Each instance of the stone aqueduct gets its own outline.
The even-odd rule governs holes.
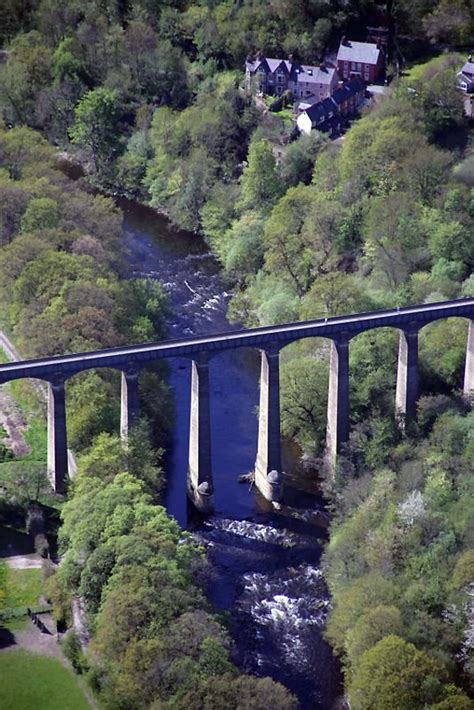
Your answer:
[[[280,440],[279,352],[285,346],[302,338],[323,337],[331,341],[328,408],[327,415],[327,453],[333,463],[349,437],[349,343],[354,336],[374,328],[389,327],[398,329],[400,334],[395,407],[402,423],[408,423],[416,417],[418,386],[418,333],[425,325],[445,318],[462,317],[469,321],[464,380],[464,393],[471,399],[474,395],[474,298],[459,300],[268,327],[263,327],[215,335],[174,340],[6,364],[0,366],[0,384],[23,378],[36,378],[48,382],[48,472],[54,489],[61,493],[65,490],[68,473],[65,384],[68,378],[82,371],[102,367],[114,368],[121,372],[121,438],[126,442],[129,430],[139,415],[138,378],[140,369],[159,359],[181,357],[190,359],[192,363],[188,478],[188,495],[199,510],[209,513],[213,508],[213,483],[212,479],[209,362],[210,358],[224,350],[248,347],[258,349],[261,355],[260,398],[258,430],[258,448],[255,466],[255,484],[262,494],[271,501],[281,501],[283,491]]]

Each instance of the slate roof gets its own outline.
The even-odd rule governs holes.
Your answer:
[[[313,125],[320,125],[333,116],[337,110],[337,106],[332,97],[327,97],[327,98],[313,105],[305,111]]]
[[[318,102],[318,97],[314,95],[310,95],[305,98],[300,100],[298,104],[298,110],[303,111],[307,109],[311,106]]]
[[[263,57],[265,58],[258,59],[252,62],[246,62],[246,66],[253,74],[261,66],[262,66],[271,72],[274,73],[278,67],[282,66],[282,70],[283,69],[289,74],[292,68],[292,64],[287,60],[269,58]]]
[[[297,75],[297,81],[301,81],[309,83],[330,85],[333,80],[336,70],[334,67],[326,67],[322,68],[319,66],[304,65],[294,64],[291,78],[294,79]]]
[[[293,81],[302,81],[315,84],[325,84],[329,85],[332,81],[336,72],[335,67],[325,67],[306,65],[301,64],[287,60],[278,59],[265,57],[251,62],[247,62],[246,66],[252,74],[256,72],[259,67],[262,66],[273,73],[281,66]]]
[[[356,77],[337,89],[333,94],[332,97],[335,102],[338,105],[349,99],[357,94],[365,91],[365,85],[361,78]]]
[[[474,75],[474,62],[469,62],[469,61],[464,64],[464,65],[459,73],[460,74],[470,75]]]
[[[347,61],[371,64],[377,64],[381,50],[376,44],[346,40],[344,43],[341,42],[337,56],[337,61]]]
[[[365,83],[359,78],[354,78],[335,91],[332,96],[316,103],[307,108],[305,112],[311,120],[312,125],[320,125],[324,123],[337,113],[339,105],[343,103],[352,97],[365,91]]]
[[[468,75],[463,72],[459,72],[457,75],[460,79],[464,79],[468,84],[470,84],[474,83],[474,77],[470,75]]]

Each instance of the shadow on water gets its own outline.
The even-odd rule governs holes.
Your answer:
[[[268,675],[283,683],[298,696],[302,710],[331,710],[340,689],[340,678],[337,664],[322,636],[329,605],[329,596],[320,570],[321,542],[327,538],[327,516],[314,486],[298,485],[298,477],[292,475],[282,510],[277,511],[248,485],[239,483],[238,476],[252,470],[256,455],[259,358],[255,350],[236,350],[220,354],[210,361],[212,451],[216,512],[206,521],[195,515],[189,518],[186,494],[187,449],[189,428],[190,364],[182,359],[170,362],[170,384],[174,392],[175,414],[172,437],[165,462],[168,480],[166,503],[168,511],[206,547],[210,563],[207,582],[208,597],[216,608],[229,613],[235,646],[235,660],[244,670],[260,675]],[[198,237],[173,229],[167,221],[150,210],[122,200],[125,239],[132,274],[160,279],[169,297],[173,312],[168,327],[169,337],[215,333],[233,329],[225,317],[230,296],[221,278],[217,263]]]

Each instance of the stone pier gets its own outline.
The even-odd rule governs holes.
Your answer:
[[[396,407],[396,415],[402,429],[404,429],[416,420],[418,389],[418,329],[415,324],[411,327],[400,331],[397,377],[395,409]]]
[[[139,401],[138,378],[138,369],[128,369],[121,372],[121,406],[120,433],[123,444],[127,445],[129,432],[132,426],[138,421],[139,415]]]
[[[331,466],[335,465],[337,457],[343,447],[349,441],[349,337],[344,334],[332,341],[331,346],[329,377],[326,445],[327,456]]]
[[[211,456],[210,407],[209,384],[209,370],[208,357],[206,353],[202,353],[192,363],[191,400],[190,415],[189,452],[188,472],[187,481],[188,495],[193,503],[200,512],[207,514],[212,512],[214,508],[214,503]]]
[[[261,350],[261,366],[259,412],[258,437],[258,448],[255,466],[255,485],[266,499],[277,502],[282,500],[283,490],[283,478],[281,468],[280,414],[279,369],[279,353],[278,349]]]
[[[474,320],[470,320],[469,323],[466,352],[464,383],[464,393],[474,406]]]
[[[48,470],[53,487],[60,492],[65,489],[68,472],[66,418],[64,395],[64,382],[79,373],[106,367],[122,372],[121,437],[125,444],[131,427],[139,416],[138,373],[152,363],[172,358],[189,358],[193,361],[187,484],[189,496],[197,508],[210,513],[214,502],[211,457],[210,404],[208,359],[219,353],[249,347],[261,352],[260,409],[259,415],[258,448],[254,471],[256,487],[269,501],[282,501],[283,478],[280,443],[279,352],[289,344],[311,337],[327,338],[332,342],[331,351],[326,441],[328,459],[333,464],[349,438],[349,343],[360,334],[379,328],[393,328],[400,332],[396,396],[396,414],[401,427],[410,431],[410,424],[416,420],[418,387],[418,333],[421,328],[448,318],[465,318],[469,323],[464,382],[464,393],[474,406],[474,296],[463,299],[393,308],[369,313],[361,313],[199,336],[117,347],[109,349],[0,364],[0,385],[15,380],[34,378],[49,382],[48,407]]]
[[[64,381],[58,378],[50,381],[48,384],[48,408],[47,419],[48,441],[48,453],[47,466],[48,476],[54,490],[59,493],[64,493],[66,489],[68,473],[68,457],[65,400],[65,388]]]

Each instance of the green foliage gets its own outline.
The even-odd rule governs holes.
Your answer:
[[[176,707],[180,710],[191,707],[197,710],[208,710],[219,707],[225,707],[231,710],[237,710],[244,707],[250,710],[266,710],[269,706],[277,710],[294,710],[296,706],[296,701],[283,686],[276,684],[268,678],[256,678],[249,676],[241,676],[237,678],[227,675],[218,677],[209,679],[197,689],[188,693],[176,703]]]
[[[275,158],[273,154],[272,146],[266,140],[256,140],[249,145],[248,163],[242,174],[241,183],[242,190],[241,197],[241,210],[266,210],[275,202],[281,191]]]
[[[347,659],[351,666],[357,667],[360,662],[362,655],[385,637],[390,635],[401,636],[404,630],[400,612],[396,606],[384,606],[380,605],[370,610],[358,619],[358,620],[347,635]]]
[[[205,603],[202,593],[193,583],[193,576],[202,565],[201,552],[188,538],[162,507],[153,503],[152,493],[159,471],[152,475],[152,466],[156,464],[146,445],[147,433],[139,426],[130,437],[128,450],[124,452],[117,438],[101,433],[91,450],[79,461],[79,471],[75,478],[72,498],[63,506],[60,542],[64,555],[61,566],[49,586],[51,596],[62,609],[70,593],[80,593],[85,600],[94,636],[87,662],[101,701],[105,706],[139,708],[163,701],[177,702],[188,690],[198,694],[210,679],[236,673],[228,657],[229,637],[217,620],[204,610]],[[75,639],[72,635],[67,642],[70,655],[81,670],[85,667]],[[284,690],[269,680],[269,687],[277,695]]]
[[[82,97],[75,109],[75,121],[69,132],[72,142],[80,147],[90,150],[96,171],[102,175],[113,153],[117,148],[117,124],[119,115],[119,96],[117,91],[102,87],[91,91]]]
[[[312,133],[282,147],[282,120],[258,113],[251,96],[240,87],[243,61],[256,48],[273,57],[295,52],[312,64],[348,30],[361,37],[378,9],[375,3],[175,3],[173,7],[146,1],[69,3],[66,11],[55,1],[42,1],[35,10],[10,0],[0,8],[0,36],[12,41],[0,75],[0,101],[5,120],[38,127],[61,146],[72,143],[92,159],[99,178],[169,214],[177,225],[203,233],[236,286],[230,314],[252,326],[472,295],[473,240],[472,158],[455,75],[464,58],[447,53],[409,72],[349,130],[340,147]],[[324,565],[335,602],[327,632],[348,670],[347,682],[361,683],[371,700],[356,707],[465,706],[465,698],[449,685],[436,696],[403,665],[415,657],[440,687],[422,650],[432,653],[456,681],[454,655],[472,684],[472,663],[460,653],[474,524],[472,509],[472,418],[451,390],[462,386],[466,331],[464,322],[446,321],[420,332],[420,427],[413,437],[399,434],[393,423],[397,333],[377,330],[350,340],[352,439],[333,479],[324,482],[335,514]],[[78,591],[86,597],[99,661],[90,673],[107,707],[292,707],[293,702],[278,685],[229,674],[226,633],[205,618],[190,579],[199,556],[155,505],[163,479],[157,454],[147,447],[143,423],[130,439],[129,453],[124,453],[112,433],[118,417],[118,379],[110,372],[73,378],[68,387],[69,429],[73,445],[87,449],[96,432],[104,432],[82,457],[73,499],[66,505],[63,544],[67,551],[50,593],[65,616],[70,593]],[[0,244],[0,290],[7,324],[27,357],[162,338],[165,308],[163,293],[149,282],[120,281],[120,216],[103,197],[90,198],[52,169],[52,152],[38,135],[21,126],[0,132]],[[314,340],[288,349],[282,363],[282,428],[312,453],[321,452],[324,434],[328,347]],[[411,54],[428,41],[467,44],[472,32],[472,13],[465,2],[401,0],[390,8],[403,54]],[[164,408],[168,395],[157,370],[144,385],[160,393],[148,416]],[[42,468],[4,471],[12,490],[17,480],[40,481]],[[401,700],[376,672],[385,664],[401,677]],[[417,651],[399,639],[388,655],[378,655],[389,633],[416,643]],[[377,649],[374,674],[366,657]],[[124,617],[123,629],[116,626],[117,609]],[[186,640],[186,654],[178,643],[180,632]],[[91,512],[90,530],[82,521]]]
[[[456,590],[459,590],[471,584],[474,578],[474,550],[470,549],[462,553],[457,561],[452,574],[451,587]]]
[[[56,227],[59,221],[58,208],[58,203],[54,200],[50,198],[37,198],[31,199],[22,217],[21,224],[21,231],[24,233],[33,233],[47,229],[52,229]]]
[[[87,663],[82,651],[81,643],[77,635],[74,631],[70,630],[61,640],[61,647],[64,654],[71,663],[76,672],[81,673],[85,670],[87,670]]]
[[[324,362],[308,358],[296,358],[283,365],[280,391],[283,404],[281,410],[281,427],[284,435],[297,440],[304,449],[313,453],[319,454],[323,452],[325,429],[325,415],[327,404],[327,393],[328,371],[327,366]]]
[[[6,607],[7,587],[8,568],[5,562],[1,561],[0,564],[0,611]]]
[[[350,705],[356,710],[380,710],[390,707],[399,710],[413,710],[413,708],[422,707],[442,699],[442,684],[437,666],[427,654],[418,650],[395,635],[391,635],[382,640],[364,654],[349,688]]]
[[[287,147],[280,169],[280,174],[284,189],[287,190],[301,182],[308,184],[311,182],[315,161],[318,154],[326,144],[327,140],[323,134],[314,131],[308,135],[302,135]]]

